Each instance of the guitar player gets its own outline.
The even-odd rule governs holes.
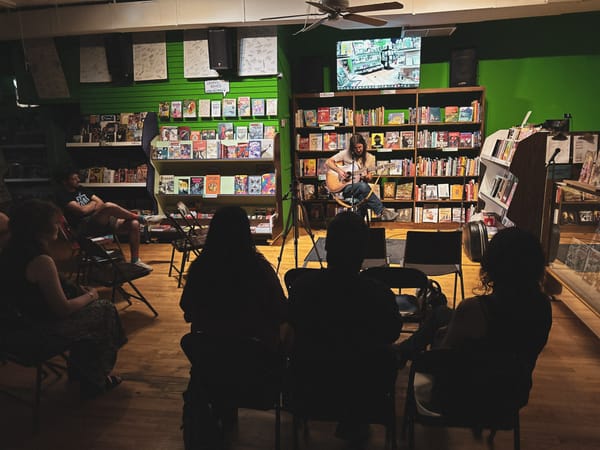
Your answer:
[[[341,193],[344,198],[354,198],[356,203],[368,197],[366,201],[357,213],[363,217],[369,207],[375,214],[374,219],[385,221],[394,221],[399,214],[393,210],[385,208],[378,196],[373,194],[368,183],[372,178],[372,174],[376,169],[376,161],[374,156],[366,151],[367,146],[364,137],[359,134],[353,134],[350,139],[348,149],[341,151],[326,160],[326,164],[329,171],[327,178],[327,187],[332,194]]]

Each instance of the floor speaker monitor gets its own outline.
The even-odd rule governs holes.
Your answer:
[[[451,51],[450,70],[450,87],[477,86],[477,66],[478,64],[476,52],[475,48],[468,48],[466,49],[459,49]]]
[[[219,28],[217,29],[208,29],[209,60],[210,68],[214,70],[227,70],[234,69],[234,29]]]

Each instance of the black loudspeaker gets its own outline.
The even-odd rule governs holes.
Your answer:
[[[322,92],[324,89],[323,64],[324,65],[322,58],[318,57],[303,57],[300,61],[294,64],[293,68],[292,83],[294,93],[311,93]]]
[[[477,66],[478,64],[476,52],[475,48],[469,48],[465,49],[460,49],[451,51],[450,68],[450,87],[477,86]]]
[[[234,29],[220,28],[218,29],[208,29],[209,62],[210,68],[214,70],[227,70],[234,69]]]
[[[113,83],[122,84],[132,82],[134,70],[133,63],[132,35],[128,33],[118,33],[105,36],[105,47],[108,70],[111,76]]]

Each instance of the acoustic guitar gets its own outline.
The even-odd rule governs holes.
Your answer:
[[[345,176],[343,177],[338,174],[335,170],[330,169],[327,171],[325,183],[329,192],[335,194],[340,192],[348,185],[352,183],[352,165],[339,165],[340,168],[345,171]],[[377,170],[381,170],[397,165],[394,163],[388,163],[379,166],[374,170],[370,170],[367,168],[353,170],[354,176],[358,176],[361,178],[370,172],[376,172]]]

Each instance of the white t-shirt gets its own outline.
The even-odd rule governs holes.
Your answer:
[[[349,149],[347,149],[339,152],[331,158],[346,172],[353,173],[354,175],[352,182],[356,183],[360,181],[361,177],[367,174],[366,171],[376,171],[376,159],[372,154],[368,153],[365,154],[365,164],[363,165],[361,157],[353,161],[352,155]]]

